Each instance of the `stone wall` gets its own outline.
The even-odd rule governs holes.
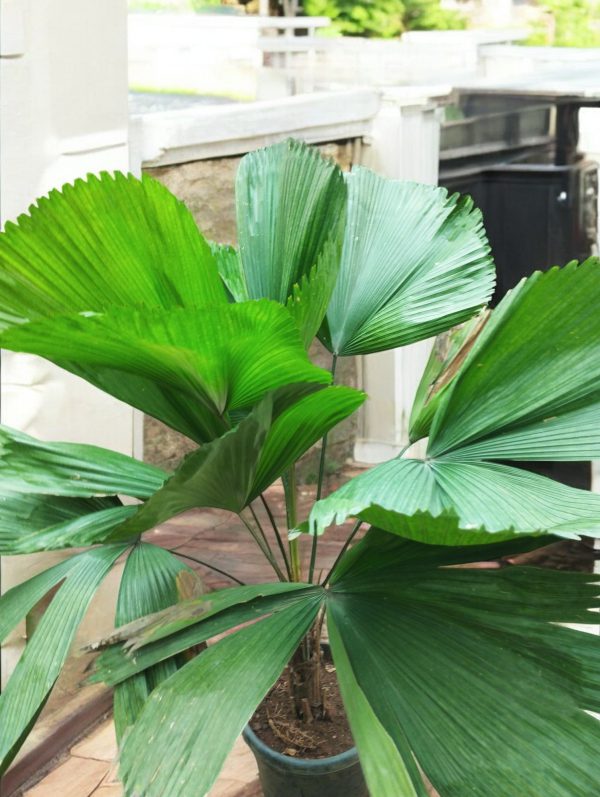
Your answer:
[[[161,181],[170,191],[186,203],[207,239],[232,244],[236,244],[236,228],[234,194],[235,177],[241,157],[227,157],[145,169],[146,173]],[[150,417],[146,417],[144,425],[144,448],[146,460],[169,470],[174,469],[185,455],[196,447],[196,444]],[[336,472],[351,458],[357,429],[357,417],[351,417],[330,434],[326,465],[328,474]],[[323,154],[336,160],[343,169],[349,169],[352,164],[353,140],[325,144],[320,147]],[[336,382],[353,386],[357,384],[356,362],[354,358],[344,358],[338,362]],[[318,469],[319,451],[316,446],[303,460],[300,470],[300,480],[309,482],[315,480]],[[327,369],[331,368],[331,355],[317,342],[311,348],[310,355],[315,363]]]

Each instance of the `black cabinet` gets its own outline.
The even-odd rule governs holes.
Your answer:
[[[495,95],[489,96],[464,94],[458,97],[452,119],[442,128],[440,162],[440,184],[450,191],[470,194],[482,212],[497,269],[497,285],[494,304],[523,277],[538,269],[542,270],[574,260],[583,260],[595,253],[597,240],[598,164],[583,160],[577,152],[577,109],[570,106],[558,108],[508,96]],[[522,463],[521,466],[579,488],[591,488],[591,467],[589,462],[573,463],[544,462],[540,463]]]
[[[580,161],[573,165],[561,166],[550,164],[500,164],[486,168],[475,176],[451,180],[446,184],[449,189],[471,194],[482,213],[496,263],[497,277],[496,301],[522,278],[537,269],[545,269],[553,265],[563,265],[571,260],[583,260],[595,251],[597,220],[598,172],[595,163]]]

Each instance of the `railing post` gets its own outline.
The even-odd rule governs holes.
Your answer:
[[[24,211],[36,197],[88,173],[114,169],[129,170],[127,84],[127,3],[123,2],[99,3],[94,0],[0,0],[2,25],[0,64],[2,89],[0,97],[0,138],[1,142],[0,177],[2,225]],[[2,354],[0,421],[44,439],[83,441],[141,455],[141,418],[130,408],[40,358],[7,352]],[[4,591],[68,554],[60,553],[3,558],[0,562],[0,591]],[[6,681],[24,646],[25,625],[15,630],[1,650],[2,680]]]
[[[440,120],[440,109],[429,97],[447,94],[447,88],[431,89],[432,94],[416,95],[413,88],[386,91],[383,97],[381,108],[373,121],[372,132],[365,140],[362,163],[387,177],[436,184],[438,175]],[[408,421],[414,395],[433,341],[423,341],[406,347],[360,358],[359,371],[362,376],[362,388],[371,396],[363,411],[359,427],[359,435],[355,448],[355,458],[360,462],[371,463],[380,462],[396,455],[408,441]]]

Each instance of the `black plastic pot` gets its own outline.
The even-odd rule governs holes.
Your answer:
[[[356,747],[338,755],[321,759],[303,759],[286,756],[272,749],[261,740],[248,725],[243,732],[243,737],[251,749],[257,761],[264,797],[368,797],[368,792],[359,762]]]

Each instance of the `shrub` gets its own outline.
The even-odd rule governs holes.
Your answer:
[[[549,0],[545,0],[539,4],[543,15],[533,25],[533,31],[526,43],[535,46],[579,47],[600,47],[600,4],[595,0]]]
[[[327,16],[332,19],[334,27],[344,35],[386,38],[393,38],[406,31],[415,30],[442,30],[466,27],[465,19],[458,13],[442,9],[438,0],[305,0],[304,9],[307,14],[313,16]]]
[[[114,685],[115,722],[121,745],[120,770],[127,797],[197,797],[208,793],[241,730],[285,668],[299,720],[314,721],[327,716],[326,694],[319,688],[320,638],[325,619],[339,685],[371,797],[425,797],[424,772],[441,797],[590,797],[597,793],[600,723],[589,712],[600,712],[600,650],[597,637],[564,624],[597,622],[600,576],[538,569],[516,563],[514,557],[562,537],[600,536],[600,497],[523,470],[522,461],[600,459],[600,263],[595,258],[523,279],[492,311],[484,307],[493,292],[494,268],[480,213],[469,199],[429,185],[387,180],[359,166],[347,174],[301,142],[284,142],[246,155],[235,180],[239,248],[208,243],[183,204],[152,178],[103,174],[50,193],[0,235],[0,347],[43,356],[176,429],[198,444],[173,474],[93,445],[45,442],[0,426],[0,554],[10,556],[68,548],[85,549],[8,591],[0,599],[0,640],[50,592],[53,596],[0,698],[0,771],[10,764],[53,688],[90,599],[119,557],[124,559],[113,634],[103,642],[93,678]],[[323,495],[327,434],[367,399],[361,391],[334,383],[338,358],[395,349],[452,329],[444,347],[436,346],[423,374],[410,419],[410,443],[428,438],[425,458],[404,451]],[[202,595],[182,552],[158,547],[152,529],[188,509],[211,507],[236,512],[273,571],[273,578],[230,587]],[[300,516],[295,463],[322,438],[316,503]],[[325,572],[318,536],[351,517],[355,521],[333,566]],[[276,521],[263,491],[283,478],[287,525]],[[332,355],[330,372],[313,365],[307,353],[316,334]],[[354,546],[361,525],[371,526]],[[123,494],[141,501],[123,504]]]

